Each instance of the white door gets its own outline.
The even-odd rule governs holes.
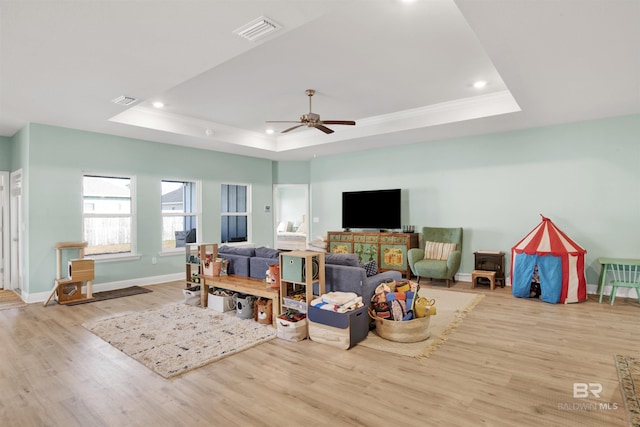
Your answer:
[[[9,172],[0,172],[0,289],[2,289],[9,285],[9,241],[10,243],[9,234]]]
[[[10,178],[10,264],[10,284],[9,288],[20,291],[22,290],[22,276],[23,269],[22,264],[22,231],[23,227],[22,208],[22,169],[11,173]]]

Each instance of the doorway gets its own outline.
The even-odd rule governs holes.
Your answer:
[[[22,242],[23,234],[22,235],[23,225],[22,198],[22,170],[18,170],[10,174],[10,219],[9,223],[10,233],[10,263],[9,284],[8,288],[20,292],[22,291],[23,279]]]
[[[309,210],[308,193],[308,185],[304,184],[276,184],[274,187],[274,215],[275,223],[274,248],[284,250],[302,250],[306,249],[309,235],[309,221],[308,214]]]
[[[3,289],[9,286],[9,273],[10,269],[9,264],[9,241],[10,243],[9,232],[9,172],[0,172],[0,289]]]

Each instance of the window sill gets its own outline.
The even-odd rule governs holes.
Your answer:
[[[133,254],[112,254],[108,255],[86,255],[86,257],[93,259],[97,263],[102,263],[123,261],[134,260],[139,260],[143,257],[141,255]]]
[[[181,248],[176,248],[164,250],[160,252],[159,252],[158,256],[163,257],[163,256],[167,256],[184,255],[185,253],[185,248],[183,247]]]

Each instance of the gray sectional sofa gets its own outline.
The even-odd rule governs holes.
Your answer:
[[[400,281],[403,275],[397,271],[386,271],[368,276],[366,270],[362,267],[356,254],[325,254],[325,280],[327,292],[335,291],[352,292],[362,296],[364,305],[370,306],[370,302],[377,286],[382,283],[388,281]]]
[[[397,271],[387,271],[380,273],[368,275],[366,270],[360,263],[357,254],[333,254],[327,253],[325,257],[325,283],[327,292],[337,291],[348,292],[353,292],[363,297],[363,302],[368,306],[377,286],[381,283],[393,280],[398,281],[402,279],[401,273]],[[279,251],[274,249],[262,247],[255,248],[251,247],[239,247],[225,245],[218,247],[218,256],[229,261],[227,269],[228,274],[245,276],[260,279],[264,279],[270,264],[279,264]],[[318,291],[316,287],[313,292],[317,295]]]
[[[279,251],[274,249],[263,247],[254,248],[252,247],[239,247],[224,245],[218,248],[218,256],[229,261],[227,269],[228,274],[237,275],[261,279],[266,277],[266,272],[271,264],[279,264]]]

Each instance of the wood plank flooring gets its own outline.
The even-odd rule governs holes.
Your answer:
[[[139,311],[182,300],[181,281],[151,286],[153,293],[75,306],[31,304],[24,308],[0,311],[0,339],[2,359],[0,366],[0,426],[289,426],[293,425],[320,426],[624,426],[628,425],[614,361],[614,354],[640,355],[637,337],[640,314],[638,300],[619,298],[613,307],[591,296],[588,302],[564,306],[513,298],[508,287],[490,291],[488,287],[471,290],[468,282],[453,283],[451,291],[486,293],[482,301],[429,359],[417,360],[357,346],[347,352],[310,341],[292,343],[277,339],[167,381],[81,327],[84,321]],[[600,398],[573,399],[574,382],[603,384]],[[423,287],[445,287],[422,282]]]

